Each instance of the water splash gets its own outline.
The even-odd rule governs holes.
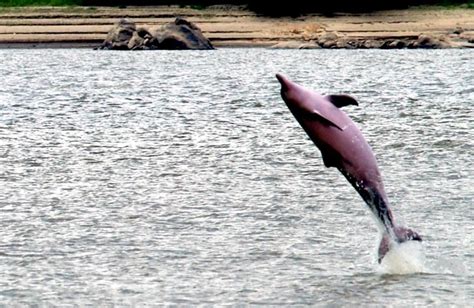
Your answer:
[[[422,244],[417,241],[408,241],[401,243],[393,243],[391,248],[382,260],[379,270],[384,274],[409,274],[426,272],[426,260]]]
[[[462,260],[458,258],[449,258],[442,256],[426,256],[421,242],[415,241],[409,241],[401,243],[392,242],[390,249],[383,259],[377,270],[382,274],[397,275],[403,275],[420,273],[429,274],[446,274],[460,276],[464,276],[469,275],[469,271]]]

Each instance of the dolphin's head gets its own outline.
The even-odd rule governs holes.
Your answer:
[[[336,95],[324,96],[314,91],[305,88],[291,81],[280,74],[275,75],[281,84],[281,95],[286,104],[297,120],[305,129],[305,122],[320,123],[325,127],[332,126],[342,131],[346,127],[351,124],[351,119],[340,115],[344,113],[340,111],[338,107],[349,104],[357,104],[354,98],[346,95]],[[313,129],[320,126],[311,125]]]
[[[298,115],[311,114],[317,108],[317,104],[324,100],[323,97],[312,91],[310,91],[299,85],[293,82],[284,76],[280,74],[276,74],[276,78],[277,78],[281,85],[281,95],[283,99],[289,108],[295,115],[300,114]]]
[[[393,241],[397,243],[401,243],[412,240],[417,241],[422,241],[421,236],[416,232],[408,228],[402,227],[393,227],[393,231],[395,239],[391,238],[393,237],[387,233],[383,235],[378,251],[378,260],[379,264],[391,248]]]

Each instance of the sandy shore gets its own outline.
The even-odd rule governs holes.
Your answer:
[[[96,47],[102,42],[112,25],[121,18],[128,18],[139,25],[153,29],[173,20],[177,16],[183,17],[197,24],[216,47],[264,47],[283,42],[288,45],[314,41],[327,32],[334,32],[340,37],[359,40],[375,40],[391,38],[407,39],[416,38],[422,33],[437,37],[445,37],[459,46],[468,47],[474,43],[474,9],[447,9],[436,7],[426,7],[403,10],[383,11],[367,14],[336,14],[332,17],[314,14],[295,18],[271,18],[260,16],[241,7],[231,6],[212,7],[202,10],[172,6],[160,7],[129,7],[125,8],[97,7],[53,8],[49,7],[33,8],[0,8],[0,47]]]

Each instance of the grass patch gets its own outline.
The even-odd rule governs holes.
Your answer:
[[[447,8],[453,9],[457,8],[461,8],[474,9],[474,0],[464,1],[446,0],[442,0],[444,1],[440,1],[439,4],[440,5]]]
[[[190,6],[192,9],[199,10],[203,10],[207,8],[207,6],[205,5],[192,5]]]
[[[405,8],[409,6],[422,6],[429,5],[440,6],[448,9],[463,8],[474,9],[474,0],[399,0],[386,2],[374,0],[360,0],[356,1],[342,0],[333,0],[327,3],[318,3],[314,1],[293,0],[286,4],[282,2],[274,4],[265,3],[261,1],[230,0],[226,2],[237,4],[247,4],[252,10],[287,15],[292,12],[301,10],[302,12],[313,11],[350,10],[368,11],[382,9],[386,9]],[[183,7],[190,7],[194,9],[201,10],[205,9],[208,5],[221,3],[226,1],[208,0],[160,0],[138,0],[136,1],[126,0],[25,0],[0,0],[0,7],[17,7],[40,6],[79,6],[83,5],[90,6],[100,5],[118,7],[124,8],[128,5],[167,5],[174,4]]]
[[[35,6],[68,6],[81,5],[82,1],[78,0],[0,0],[0,7],[12,7]]]

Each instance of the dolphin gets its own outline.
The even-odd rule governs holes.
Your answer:
[[[378,262],[380,263],[394,243],[400,243],[411,240],[420,241],[422,240],[419,234],[412,230],[395,224],[393,215],[390,209],[381,174],[378,168],[374,153],[357,126],[341,108],[350,105],[358,106],[358,102],[352,97],[348,95],[328,95],[324,96],[296,84],[280,74],[275,75],[281,85],[281,96],[296,119],[321,152],[324,166],[337,168],[352,185],[368,206],[382,229],[383,235],[378,251]]]

